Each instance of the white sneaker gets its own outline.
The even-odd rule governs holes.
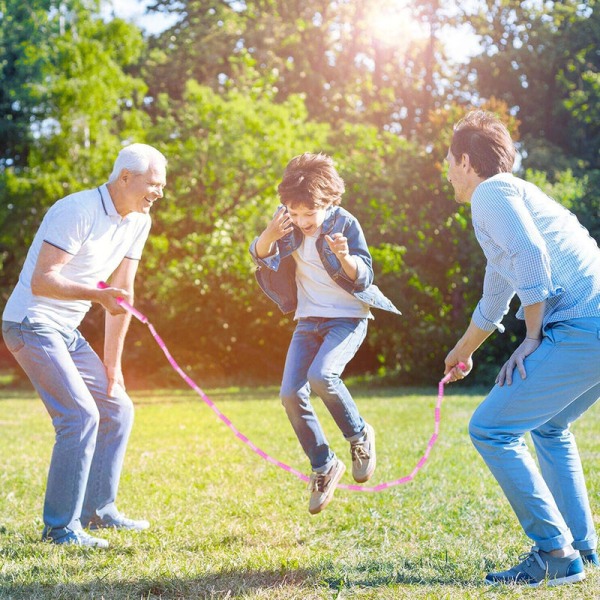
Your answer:
[[[150,523],[146,520],[136,520],[128,518],[120,514],[118,517],[103,520],[98,518],[94,519],[89,523],[89,529],[94,530],[112,528],[119,530],[142,531],[147,529],[150,527]]]
[[[59,538],[53,538],[50,536],[45,536],[41,539],[44,541],[48,541],[55,544],[60,545],[64,544],[69,545],[73,545],[91,548],[102,548],[104,549],[109,547],[109,542],[103,539],[94,537],[82,531],[78,530],[79,531],[71,531],[65,535]]]

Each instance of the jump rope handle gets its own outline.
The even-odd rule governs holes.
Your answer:
[[[129,312],[143,323],[148,324],[148,318],[142,313],[129,303],[122,297],[117,297],[116,302]],[[98,289],[106,289],[110,287],[106,282],[100,281],[97,285]]]
[[[452,376],[452,373],[450,372],[439,382],[443,385],[448,384]],[[462,371],[466,370],[467,366],[463,362],[459,362],[456,366]]]

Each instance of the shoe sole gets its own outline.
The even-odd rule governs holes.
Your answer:
[[[353,472],[353,477],[356,482],[360,483],[364,483],[371,479],[376,467],[376,458],[375,435],[375,431],[369,424],[372,434],[372,447],[373,451],[372,468],[362,477],[357,477]]]
[[[496,581],[484,580],[485,584],[492,586],[507,585],[518,587],[536,588],[545,585],[549,587],[575,583],[585,580],[585,573],[581,572],[570,576],[550,580],[544,579],[538,582],[528,583],[521,583],[513,580],[499,581],[501,580]]]
[[[65,542],[56,541],[51,538],[46,538],[42,540],[45,543],[49,543],[56,546],[73,546],[81,548],[101,549],[105,549],[109,548],[110,543],[106,540],[100,540],[96,542],[92,543],[79,543],[72,540]]]
[[[144,528],[136,527],[127,527],[111,525],[105,526],[90,526],[89,529],[91,531],[108,530],[129,531],[138,532],[147,531],[150,527],[142,527]]]
[[[337,476],[330,482],[331,488],[331,493],[327,495],[326,499],[319,506],[312,509],[309,506],[309,513],[315,515],[313,514],[318,514],[326,508],[333,498],[334,493],[337,485],[346,471],[346,466],[341,462],[341,467],[339,471]]]

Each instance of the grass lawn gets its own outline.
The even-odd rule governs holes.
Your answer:
[[[40,542],[43,496],[53,437],[50,420],[33,392],[0,391],[0,598],[139,599],[245,598],[258,599],[372,599],[541,598],[600,599],[600,570],[590,571],[582,584],[532,590],[511,587],[489,588],[481,582],[487,570],[511,566],[530,547],[504,497],[467,438],[467,420],[482,396],[458,385],[449,387],[443,407],[440,437],[427,463],[412,482],[377,493],[338,490],[332,504],[318,516],[308,515],[308,494],[304,482],[261,459],[238,439],[182,381],[181,389],[135,392],[136,419],[121,483],[119,506],[126,515],[151,519],[152,528],[146,533],[102,532],[112,545],[108,551],[55,546]],[[396,389],[354,392],[362,412],[378,433],[378,469],[370,485],[399,478],[411,472],[426,447],[432,428],[437,386],[424,390]],[[257,445],[276,458],[305,472],[309,468],[277,398],[277,389],[232,389],[207,392],[220,409]],[[585,466],[593,509],[600,516],[600,409],[596,406],[574,427]],[[348,446],[318,401],[316,405],[332,446],[350,467]],[[346,474],[343,483],[353,483]]]

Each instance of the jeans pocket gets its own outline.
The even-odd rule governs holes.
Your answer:
[[[2,331],[3,336],[6,346],[11,353],[14,354],[18,353],[24,346],[24,342],[20,324],[16,323],[12,323],[8,325],[3,324]]]

